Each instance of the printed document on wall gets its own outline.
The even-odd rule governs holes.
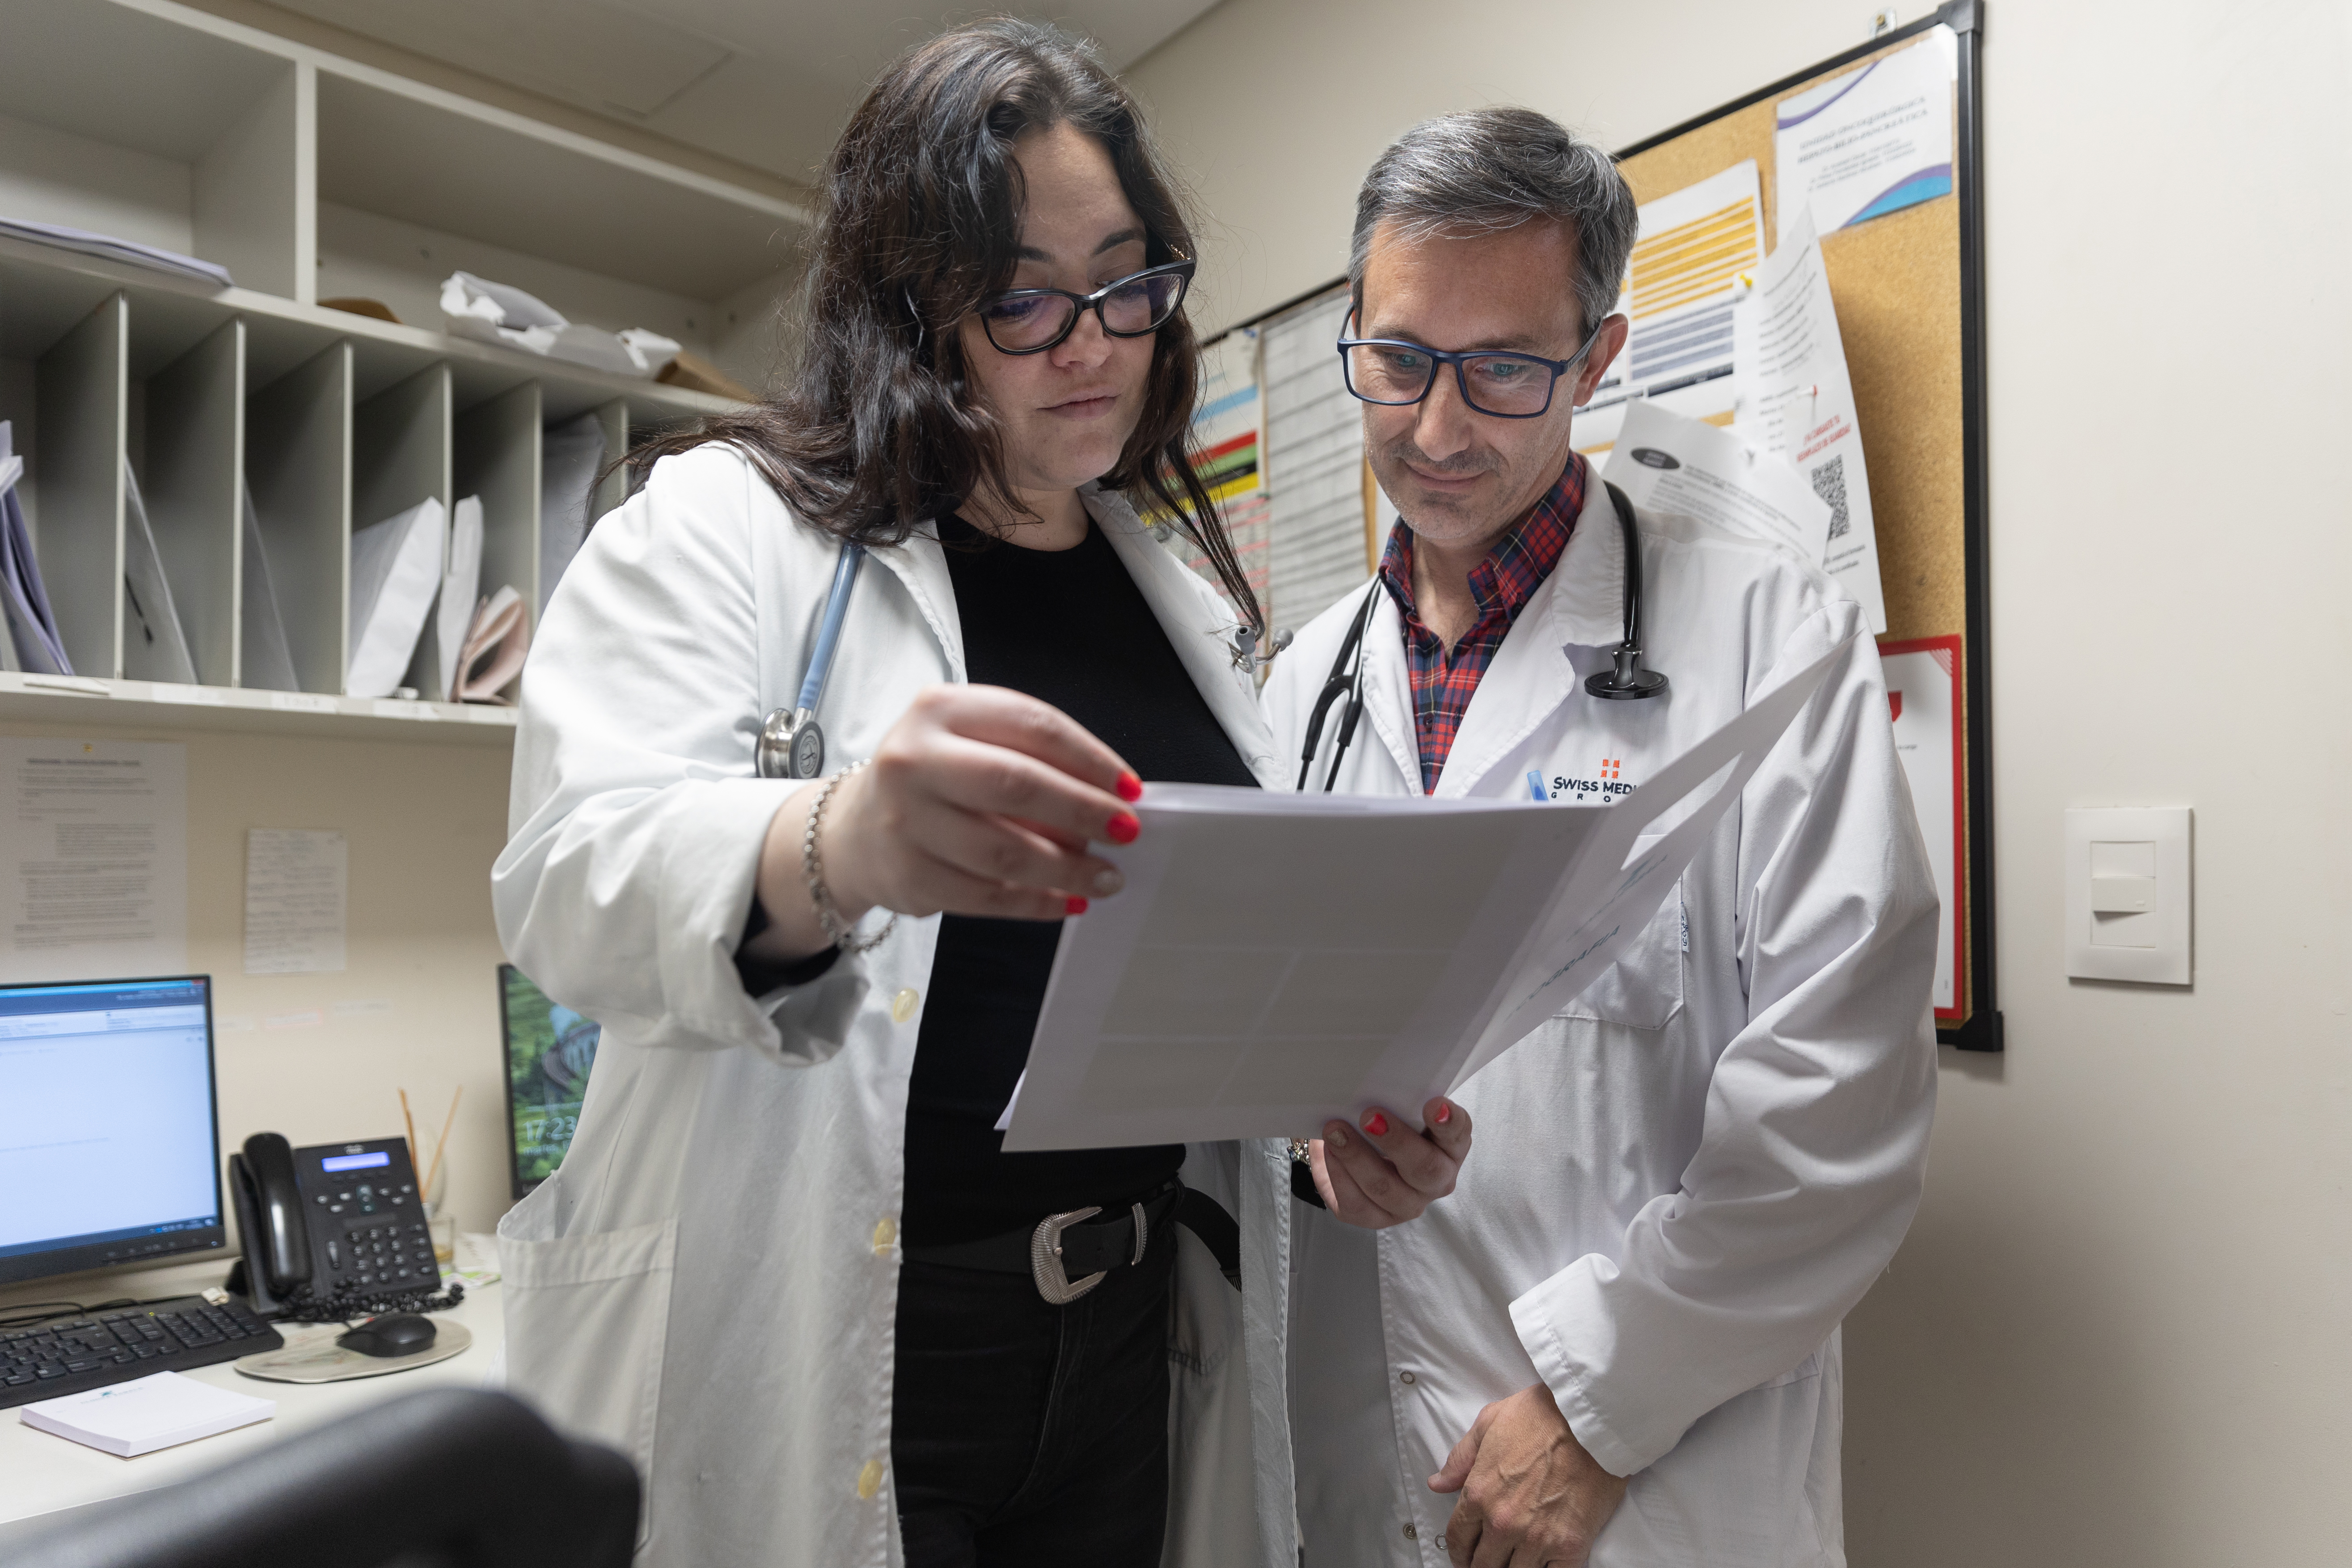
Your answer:
[[[1873,634],[1884,634],[1887,624],[1866,464],[1843,343],[1820,246],[1809,224],[1800,222],[1759,270],[1755,286],[1733,313],[1738,343],[1738,434],[1759,448],[1791,461],[1831,510],[1828,543],[1822,564],[1864,607]]]
[[[0,822],[7,826],[0,855],[0,981],[56,981],[183,973],[187,969],[186,763],[184,744],[0,738]]]
[[[348,849],[344,834],[330,830],[254,828],[248,830],[244,941],[244,973],[250,974],[342,972],[345,968],[348,890]]]
[[[1897,754],[1906,774],[1939,896],[1938,950],[1931,998],[1939,1022],[1960,1022],[1957,985],[1965,904],[1961,879],[1960,763],[1963,756],[1959,636],[1883,644],[1880,650]]]
[[[1640,229],[1619,310],[1630,318],[1630,336],[1585,408],[1577,413],[1572,438],[1577,448],[1595,458],[1613,443],[1622,412],[1633,398],[1651,397],[1681,415],[1722,425],[1733,412],[1734,368],[1733,306],[1764,258],[1760,180],[1756,161],[1748,159],[1703,181],[1639,206]]]
[[[1816,233],[1825,234],[1953,193],[1953,86],[1957,74],[1957,40],[1948,28],[1937,27],[1921,41],[1776,105],[1776,216],[1779,243],[1789,244],[1801,221],[1810,217]]]
[[[1645,399],[1630,408],[1605,470],[1608,480],[1619,486],[1637,507],[1688,516],[1726,530],[1778,543],[1811,565],[1821,565],[1832,519],[1831,510],[1786,459],[1757,450],[1733,433],[1673,413]]]

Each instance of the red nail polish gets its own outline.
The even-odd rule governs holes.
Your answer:
[[[1085,897],[1070,896],[1066,899],[1066,915],[1076,916],[1085,913],[1088,907],[1088,901]]]
[[[1442,1101],[1434,1116],[1434,1121],[1441,1125],[1450,1121],[1451,1114],[1451,1106]]]
[[[1139,776],[1131,771],[1123,771],[1119,775],[1115,786],[1116,792],[1121,799],[1131,804],[1139,800],[1143,791],[1143,785]]]
[[[1365,1119],[1364,1127],[1366,1131],[1374,1137],[1384,1136],[1389,1130],[1387,1120],[1382,1112],[1375,1110]]]
[[[1119,812],[1110,817],[1106,827],[1106,834],[1111,842],[1123,845],[1132,842],[1139,833],[1139,819],[1132,813]]]

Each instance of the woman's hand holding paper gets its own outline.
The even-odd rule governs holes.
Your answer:
[[[1327,1123],[1323,1138],[1310,1142],[1309,1153],[1314,1182],[1328,1210],[1343,1222],[1377,1230],[1419,1217],[1432,1203],[1452,1193],[1473,1141],[1471,1119],[1465,1109],[1442,1097],[1424,1106],[1425,1131],[1416,1133],[1376,1107],[1364,1112],[1356,1130],[1336,1120]]]
[[[825,885],[842,918],[853,922],[876,907],[916,916],[947,912],[999,918],[1056,920],[1083,911],[1088,899],[1116,894],[1124,883],[1117,867],[1085,851],[1088,842],[1129,843],[1140,827],[1129,805],[1141,795],[1141,783],[1117,753],[1055,708],[1001,687],[940,685],[924,689],[886,735],[868,765],[842,779],[826,805],[818,843]],[[794,794],[774,818],[763,847],[757,890],[772,923],[759,942],[767,956],[789,960],[826,947],[804,884],[801,842],[819,784]]]

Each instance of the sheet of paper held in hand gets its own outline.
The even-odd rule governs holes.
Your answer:
[[[1843,645],[1780,685],[1612,807],[1511,801],[1290,795],[1219,786],[1153,784],[1139,806],[1144,831],[1129,847],[1097,851],[1122,866],[1128,888],[1066,927],[1003,1147],[1012,1152],[1307,1134],[1376,1103],[1415,1122],[1425,1101],[1452,1089],[1560,1009],[1608,967],[1656,911],[1712,828],[1839,658]]]

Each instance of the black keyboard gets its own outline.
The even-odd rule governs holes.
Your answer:
[[[116,1309],[0,1331],[0,1409],[76,1394],[168,1371],[185,1371],[282,1347],[284,1341],[275,1329],[255,1317],[239,1300],[216,1307],[200,1297],[188,1297],[142,1307]]]

